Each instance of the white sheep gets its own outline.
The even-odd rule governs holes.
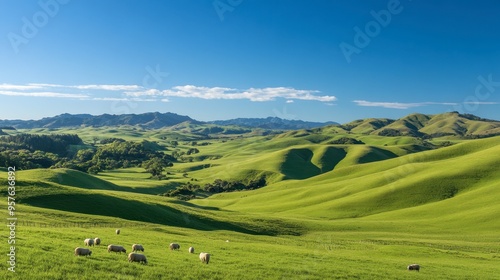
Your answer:
[[[190,253],[194,253],[194,248],[193,247],[189,247],[188,252]]]
[[[415,271],[419,272],[420,266],[419,264],[411,264],[409,265],[408,265],[407,269],[410,270],[417,270]]]
[[[210,259],[210,254],[208,253],[202,253],[204,252],[200,253],[199,257],[202,263],[204,263],[208,264]]]
[[[116,231],[115,231],[118,236],[120,233],[120,229],[116,229]]]
[[[91,256],[92,252],[90,249],[78,247],[76,248],[75,249],[75,256]]]
[[[96,245],[100,245],[101,241],[100,238],[96,237],[94,240],[94,244]]]
[[[87,246],[94,246],[94,239],[92,239],[88,238],[84,240],[84,244]]]
[[[112,244],[108,246],[108,252],[115,252],[119,253],[123,252],[126,253],[126,249],[123,246],[119,245],[114,245]]]
[[[128,256],[128,261],[131,262],[138,262],[142,263],[147,264],[147,259],[145,255],[136,253],[130,253]]]
[[[140,251],[144,252],[144,247],[140,244],[133,244],[132,246],[132,250],[133,252],[138,251]]]
[[[178,250],[180,249],[180,245],[176,243],[171,243],[169,246],[170,250]]]

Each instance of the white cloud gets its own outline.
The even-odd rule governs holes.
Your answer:
[[[134,97],[143,96],[160,96],[162,92],[156,89],[146,89],[148,90],[130,91],[126,91],[123,93],[127,96],[136,96]]]
[[[131,101],[127,98],[122,98],[106,97],[94,97],[96,98],[92,98],[91,100],[98,101]]]
[[[43,83],[30,83],[26,85],[21,85],[7,84],[3,83],[5,84],[0,84],[0,90],[30,90],[54,88],[74,88],[84,90],[93,90],[116,91],[129,91],[140,90],[144,88],[137,85],[111,85],[105,84],[99,85],[93,84],[95,85],[66,85]]]
[[[431,105],[439,105],[454,106],[458,105],[458,103],[454,103],[444,102],[443,103],[437,102],[427,102],[411,103],[389,102],[374,102],[362,100],[354,100],[353,102],[357,104],[358,106],[379,107],[395,109],[406,109]]]
[[[220,87],[203,87],[191,85],[185,85],[183,86],[176,86],[166,90],[151,89],[142,91],[128,91],[124,93],[129,96],[155,96],[174,97],[189,98],[212,99],[226,99],[230,100],[239,99],[247,99],[251,101],[261,102],[274,100],[277,98],[283,98],[288,100],[286,101],[301,100],[309,100],[325,102],[335,101],[337,97],[331,96],[314,95],[320,91],[310,90],[302,90],[286,87],[264,88],[251,88],[244,90],[240,90],[232,88]]]
[[[168,97],[190,98],[209,99],[240,100],[244,99],[256,102],[261,102],[272,101],[280,98],[285,99],[287,103],[292,103],[296,100],[305,100],[325,102],[329,103],[336,100],[336,96],[322,95],[316,90],[303,90],[285,87],[250,88],[245,90],[223,87],[206,87],[190,85],[176,86],[166,90],[152,89],[146,89],[142,86],[134,85],[88,84],[86,85],[66,85],[43,83],[31,83],[26,85],[0,84],[0,91],[3,91],[2,95],[23,96],[30,96],[72,98],[86,98],[90,100],[111,101],[126,101],[152,102],[156,101],[169,102]],[[120,96],[110,96],[110,93],[106,95],[106,91],[120,94]],[[80,92],[71,92],[76,90],[85,90],[85,95]],[[102,96],[94,96],[99,93]]]
[[[76,88],[78,89],[95,90],[116,91],[129,91],[138,90],[142,89],[142,87],[137,85],[108,85],[104,84],[102,85],[83,85],[65,86],[62,87]]]
[[[0,90],[4,90],[8,91],[12,90],[13,91],[17,91],[32,90],[41,89],[42,87],[36,84],[21,85],[7,84],[3,83],[5,84],[0,84]]]
[[[0,95],[15,96],[39,97],[43,97],[62,98],[74,98],[81,99],[88,98],[89,96],[85,94],[72,94],[68,93],[50,92],[31,92],[9,91],[0,91]]]

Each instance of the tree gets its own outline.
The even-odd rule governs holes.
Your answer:
[[[143,162],[142,167],[146,169],[147,172],[151,173],[153,178],[158,178],[160,181],[163,176],[162,174],[165,169],[166,165],[161,159],[155,157],[149,160]]]

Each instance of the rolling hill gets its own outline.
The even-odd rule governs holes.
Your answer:
[[[495,134],[497,122],[466,115],[448,113],[439,115],[414,114],[398,120],[372,119],[354,122],[347,126],[332,125],[318,128],[294,130],[278,134],[199,138],[198,129],[227,128],[216,124],[197,125],[187,121],[170,127],[152,130],[131,126],[90,128],[36,129],[37,133],[72,132],[89,141],[95,136],[118,137],[133,141],[152,140],[167,153],[175,149],[182,151],[193,147],[192,141],[205,139],[194,146],[200,151],[164,170],[168,179],[155,181],[140,167],[104,171],[93,175],[69,169],[16,170],[15,210],[19,225],[15,228],[18,263],[15,279],[75,279],[83,276],[90,279],[160,279],[166,276],[175,279],[498,279],[500,248],[498,241],[500,206],[500,170],[500,136],[477,139]],[[217,179],[247,181],[264,176],[268,185],[255,190],[227,192],[185,201],[164,196],[165,191],[189,183],[203,186]],[[129,263],[124,255],[108,253],[105,246],[92,247],[92,257],[74,257],[73,251],[85,238],[99,236],[105,244],[121,244],[129,249],[131,244],[140,243],[146,247],[147,265]],[[188,246],[213,254],[210,265],[200,264],[197,255],[187,253]],[[419,273],[405,271],[409,263],[418,263],[423,267]],[[181,252],[167,250],[169,242],[180,242]],[[7,186],[7,169],[0,169],[0,184]],[[383,129],[400,131],[399,136],[381,136]],[[7,193],[3,191],[0,207],[8,210]],[[442,139],[425,139],[436,132],[444,132]],[[436,144],[447,140],[453,145],[444,147]],[[1,279],[9,277],[5,268],[0,274]],[[120,236],[113,233],[117,227],[122,229]],[[2,248],[9,252],[6,241]],[[175,146],[170,142],[179,140]]]
[[[495,137],[482,140],[471,141],[445,148],[413,154],[371,163],[354,164],[334,169],[319,175],[306,178],[297,175],[307,172],[314,173],[318,170],[304,164],[304,159],[308,159],[308,153],[298,150],[289,164],[297,163],[294,167],[296,176],[293,180],[284,180],[267,187],[253,191],[249,194],[235,193],[227,193],[216,195],[208,199],[193,201],[197,204],[214,206],[235,211],[262,213],[273,213],[278,216],[296,215],[326,219],[339,219],[369,217],[386,213],[403,221],[405,217],[403,213],[414,213],[415,218],[422,216],[428,218],[437,212],[442,213],[434,219],[458,223],[465,217],[457,213],[466,212],[470,223],[466,227],[469,231],[478,226],[497,230],[499,226],[495,221],[500,213],[500,207],[492,201],[500,196],[497,185],[500,180],[500,158],[491,156],[500,152],[500,137]],[[441,209],[436,212],[431,209]]]
[[[479,138],[500,135],[500,121],[483,119],[473,115],[467,114],[460,114],[457,112],[451,112],[434,115],[412,114],[397,120],[383,119],[368,119],[355,121],[341,125],[342,128],[353,133],[380,135],[383,136],[402,136],[425,137],[435,137],[450,136],[472,138]]]

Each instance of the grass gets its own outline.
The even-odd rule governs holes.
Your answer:
[[[109,171],[94,176],[67,169],[17,171],[16,215],[19,223],[16,229],[16,273],[10,273],[5,262],[0,279],[194,279],[198,278],[215,279],[497,279],[500,274],[499,214],[500,180],[499,137],[461,142],[446,148],[415,153],[419,142],[410,137],[350,136],[363,141],[367,145],[329,145],[325,143],[341,135],[316,136],[317,129],[274,136],[207,140],[212,144],[199,147],[198,161],[178,163],[168,169],[169,180],[151,180],[141,167]],[[210,197],[185,202],[157,195],[179,184],[190,182],[202,184],[218,178],[240,180],[255,178],[264,174],[268,176],[268,186],[257,190],[218,194]],[[149,264],[128,263],[125,254],[106,253],[106,244],[124,245],[128,253],[135,242],[144,245]],[[83,246],[83,239],[99,236],[104,245],[92,248],[92,257],[77,257],[73,255],[74,247]],[[137,131],[140,136],[133,136],[132,131],[117,130],[109,134],[116,138],[116,133],[136,139],[148,135],[155,139],[154,132]],[[200,251],[212,253],[211,264],[203,265],[197,257]],[[422,267],[420,272],[406,271],[406,265],[418,262]],[[180,252],[167,250],[170,242],[182,244]],[[0,184],[7,185],[7,172],[4,168],[0,172]],[[0,209],[8,209],[5,191],[0,200]],[[7,234],[4,230],[2,248],[8,253]],[[189,254],[186,249],[195,246],[196,254]],[[114,234],[116,227],[121,229],[121,235]],[[162,138],[160,144],[170,141]]]

